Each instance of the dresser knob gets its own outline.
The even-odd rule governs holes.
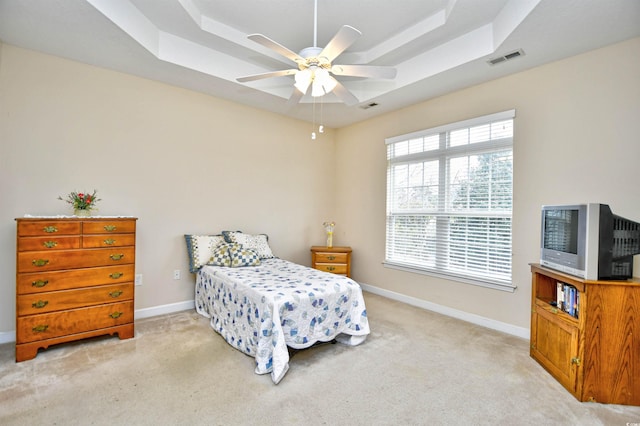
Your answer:
[[[329,257],[328,255],[328,260],[332,261],[336,259],[336,257],[332,255],[330,255]]]
[[[48,306],[48,301],[38,300],[40,301],[32,303],[32,307],[37,309],[44,308],[47,304]]]
[[[115,244],[115,240],[113,239],[106,239],[105,241],[104,239],[104,244],[107,245],[111,245]]]
[[[39,325],[32,328],[32,331],[37,333],[44,332],[48,329],[48,325]]]
[[[328,266],[327,269],[329,271],[334,271],[336,268],[332,266]]]
[[[123,313],[124,312],[114,312],[108,315],[110,316],[110,317],[114,319],[116,319],[120,317]]]
[[[55,226],[47,226],[43,228],[43,231],[47,233],[54,233],[58,231],[57,227]]]
[[[104,228],[107,232],[112,232],[116,230],[118,228],[114,225],[105,225]]]
[[[109,277],[113,279],[117,279],[123,276],[124,274],[121,272],[115,272],[109,275]]]
[[[113,254],[109,257],[113,260],[121,260],[124,256],[124,254]]]
[[[42,243],[44,244],[43,245],[48,248],[53,248],[57,246],[57,241],[46,241]]]
[[[48,280],[37,280],[32,282],[32,286],[37,288],[41,288],[47,285],[48,284]]]
[[[47,259],[35,259],[37,260],[32,260],[32,264],[35,266],[39,266],[38,267],[47,265],[49,262],[49,260]]]
[[[124,291],[118,290],[111,292],[109,294],[110,297],[115,298],[119,297],[123,292]]]

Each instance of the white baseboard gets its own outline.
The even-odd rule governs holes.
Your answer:
[[[187,301],[179,302],[170,304],[136,310],[134,314],[134,319],[137,320],[181,311],[195,309],[195,305],[194,300],[189,300]],[[16,332],[15,331],[0,332],[0,344],[8,343],[16,341]]]
[[[16,338],[16,334],[14,329],[14,331],[2,332],[0,332],[0,344],[15,342]]]
[[[194,300],[189,300],[187,301],[179,302],[170,304],[136,310],[134,316],[135,320],[146,318],[167,314],[173,313],[186,310],[195,309],[195,304]]]
[[[530,329],[519,327],[484,317],[430,302],[370,285],[359,283],[363,290],[394,300],[451,317],[485,327],[529,340],[530,336]]]

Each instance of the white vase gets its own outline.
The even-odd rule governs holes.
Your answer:
[[[332,248],[333,246],[333,232],[327,232],[327,240],[326,244],[327,248]]]
[[[87,209],[76,209],[74,212],[75,216],[82,217],[87,217],[91,216],[91,211]]]

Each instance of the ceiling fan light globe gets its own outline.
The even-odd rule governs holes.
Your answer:
[[[308,69],[300,71],[295,74],[295,82],[294,86],[305,95],[311,82],[312,80],[312,71]]]
[[[312,96],[317,97],[322,96],[326,94],[331,92],[335,87],[337,85],[337,81],[331,76],[327,70],[322,68],[315,69],[315,73],[312,86]]]

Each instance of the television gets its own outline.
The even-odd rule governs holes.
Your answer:
[[[541,265],[588,280],[625,280],[633,277],[633,256],[640,253],[640,224],[613,214],[609,206],[605,204],[591,203],[575,205],[542,205],[541,244]]]

